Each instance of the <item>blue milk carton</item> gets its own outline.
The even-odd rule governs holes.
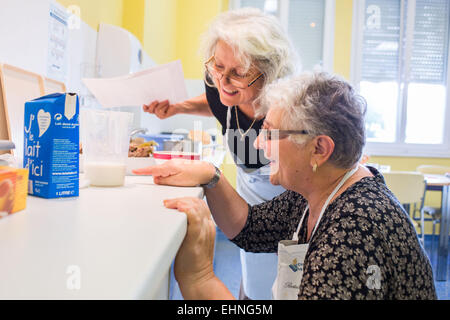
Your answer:
[[[24,134],[24,167],[29,169],[29,181],[28,194],[46,198],[73,197],[79,195],[79,102],[76,94],[68,93],[57,93],[38,98],[25,103]]]

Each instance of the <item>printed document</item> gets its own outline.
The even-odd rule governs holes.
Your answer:
[[[170,103],[175,103],[183,101],[188,98],[180,59],[167,64],[161,65],[131,74],[119,77],[109,78],[87,78],[83,79],[83,83],[96,98],[100,105],[105,108],[120,107],[128,107],[133,106],[140,107],[144,104],[148,104],[155,100],[161,101],[168,99]]]

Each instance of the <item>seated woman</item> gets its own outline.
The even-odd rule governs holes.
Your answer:
[[[272,289],[273,298],[281,299],[436,299],[432,270],[428,259],[419,243],[416,232],[405,210],[386,186],[382,175],[372,168],[366,168],[358,164],[365,141],[364,123],[365,101],[344,81],[324,73],[296,77],[273,84],[265,90],[262,103],[268,110],[263,130],[255,142],[271,162],[271,183],[285,187],[287,191],[271,200],[255,206],[249,206],[234,190],[218,170],[208,163],[200,162],[171,161],[159,166],[144,168],[137,172],[153,174],[155,183],[175,185],[204,185],[208,204],[199,199],[185,198],[166,200],[165,206],[187,213],[188,231],[175,260],[175,275],[185,299],[225,299],[234,297],[213,273],[214,225],[209,211],[223,232],[236,244],[247,251],[258,252],[278,252],[279,261],[277,278]]]

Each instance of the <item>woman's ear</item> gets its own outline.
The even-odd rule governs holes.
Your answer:
[[[334,150],[335,145],[333,140],[329,136],[323,135],[315,137],[312,141],[313,145],[312,144],[313,149],[311,159],[311,166],[314,167],[314,166],[319,167],[325,163],[331,156]]]

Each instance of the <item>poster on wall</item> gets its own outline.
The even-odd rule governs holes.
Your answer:
[[[51,3],[49,13],[48,45],[47,66],[47,77],[66,83],[68,66],[68,46],[69,30],[68,25],[69,15],[67,11]]]

